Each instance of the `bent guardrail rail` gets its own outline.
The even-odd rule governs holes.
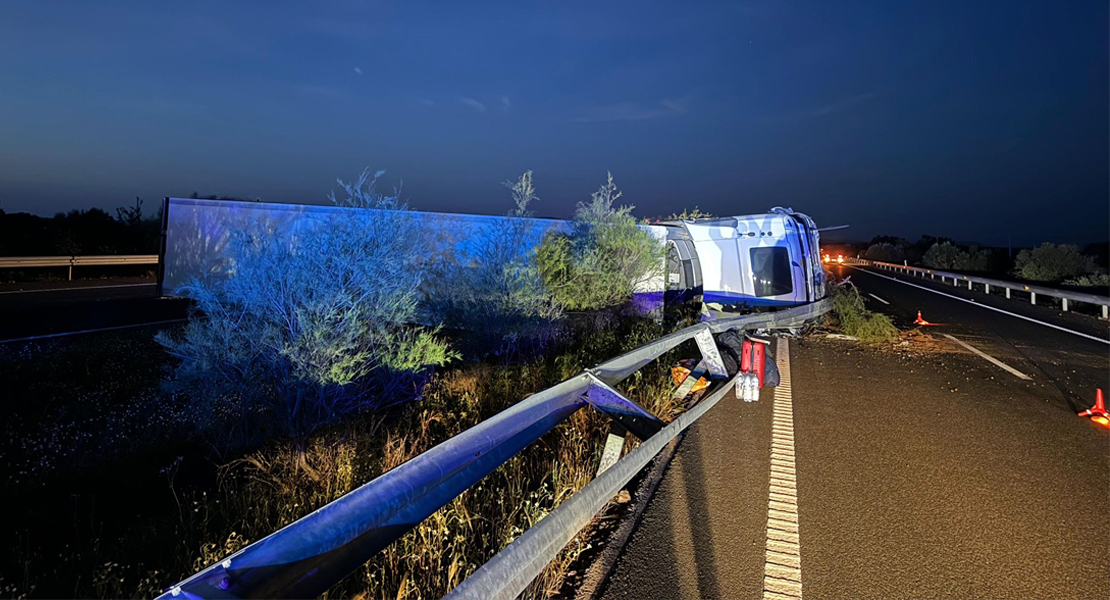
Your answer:
[[[874,266],[887,270],[899,271],[910,274],[919,274],[922,278],[929,276],[933,279],[940,277],[945,284],[950,277],[954,286],[966,282],[969,290],[975,284],[983,285],[986,293],[990,293],[991,286],[1005,289],[1005,296],[1010,299],[1012,290],[1029,293],[1031,303],[1036,304],[1037,295],[1059,298],[1062,302],[1062,310],[1068,312],[1069,301],[1100,305],[1102,319],[1110,318],[1110,297],[1087,293],[1063,290],[1036,285],[968,275],[940,270],[916,267],[863,259],[847,259],[847,264],[861,264],[867,266]]]
[[[73,267],[78,266],[152,265],[159,265],[159,255],[101,255],[79,256],[41,256],[19,257],[0,257],[0,269],[15,269],[49,267],[69,267],[69,279],[72,280]]]
[[[708,410],[727,393],[731,378],[688,412],[666,425],[610,387],[685,341],[732,329],[794,329],[830,310],[828,299],[786,310],[707,321],[670,334],[610,360],[525,399],[510,408],[449,439],[341,497],[167,589],[159,598],[301,598],[317,596],[581,408],[590,404],[623,424],[637,419],[648,437],[640,447],[613,465],[589,485],[541,521],[520,539],[539,540],[509,546],[490,563],[496,565],[519,560],[524,562],[502,588],[523,590],[562,546],[557,539],[574,537],[584,516],[606,492],[628,481],[663,445]],[[484,575],[458,593],[486,595],[491,575]]]

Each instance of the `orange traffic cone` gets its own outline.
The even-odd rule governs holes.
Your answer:
[[[916,320],[914,322],[915,325],[923,326],[930,325],[929,321],[924,320],[922,316],[921,312],[919,309]]]
[[[1103,392],[1102,388],[1096,388],[1096,398],[1094,406],[1084,411],[1078,413],[1079,417],[1089,416],[1091,420],[1101,425],[1110,426],[1110,415],[1105,406]]]

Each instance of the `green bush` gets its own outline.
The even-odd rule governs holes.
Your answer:
[[[304,433],[358,408],[379,408],[399,399],[397,392],[430,367],[446,363],[455,356],[434,329],[414,327],[426,257],[421,228],[397,226],[407,207],[396,198],[375,192],[377,177],[364,172],[354,184],[339,182],[346,198],[331,198],[337,205],[369,210],[336,211],[322,216],[309,236],[276,231],[264,224],[233,233],[228,246],[229,275],[195,279],[183,289],[197,307],[180,336],[159,335],[158,341],[181,361],[175,371],[175,384],[198,398],[197,409],[247,427],[252,415],[265,414],[258,421],[285,433]]]
[[[1020,251],[1015,260],[1013,274],[1023,279],[1033,281],[1057,282],[1065,279],[1098,272],[1098,267],[1094,259],[1081,253],[1077,246],[1068,244],[1057,245],[1050,243],[1045,243],[1037,247]]]
[[[449,327],[465,330],[469,347],[477,352],[507,357],[521,351],[542,350],[559,329],[556,325],[563,315],[561,307],[546,289],[536,263],[536,248],[543,239],[535,223],[526,221],[532,214],[528,206],[537,199],[530,170],[514,182],[504,182],[510,190],[516,207],[508,217],[483,228],[476,237],[478,241],[452,260],[439,264],[429,283],[424,303],[435,321]]]
[[[947,242],[932,245],[927,251],[922,258],[923,264],[930,268],[946,270],[952,270],[959,269],[964,260],[964,254],[958,247],[951,243]]]
[[[905,257],[903,249],[899,246],[889,243],[884,242],[871,245],[866,251],[864,257],[869,260],[893,263],[901,263]]]
[[[946,241],[931,246],[923,255],[922,262],[925,266],[936,269],[970,271],[987,271],[990,265],[991,253],[987,250],[981,250],[977,247],[973,246],[966,251],[950,242]]]
[[[894,341],[898,336],[898,330],[886,315],[874,313],[866,309],[864,302],[857,288],[849,281],[843,281],[830,287],[830,295],[833,305],[833,312],[838,328],[843,334],[855,337],[866,343],[880,343]]]
[[[1082,275],[1065,279],[1062,284],[1083,287],[1105,287],[1110,286],[1110,274],[1103,272],[1095,273]]]
[[[614,207],[614,202],[622,196],[609,173],[607,181],[593,194],[590,203],[578,203],[573,223],[573,230],[570,235],[555,233],[547,235],[537,252],[539,273],[555,301],[568,310],[589,310],[627,303],[638,286],[662,274],[664,247],[648,232],[640,227],[631,213],[633,206]]]

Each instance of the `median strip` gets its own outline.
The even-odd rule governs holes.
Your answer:
[[[791,380],[789,361],[789,347],[787,338],[778,338],[776,350],[776,361],[780,371],[780,385],[772,391],[774,396],[767,530],[765,550],[765,573],[763,589],[763,600],[793,600],[802,598],[800,546],[793,426]]]

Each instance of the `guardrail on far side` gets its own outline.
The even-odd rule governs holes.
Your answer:
[[[1031,304],[1036,304],[1038,294],[1061,299],[1062,310],[1067,312],[1069,308],[1069,301],[1092,304],[1101,306],[1101,318],[1106,319],[1110,318],[1110,297],[1093,294],[1063,290],[1041,286],[974,276],[933,269],[915,267],[862,259],[847,259],[848,264],[858,264],[877,267],[882,269],[902,272],[915,276],[919,275],[923,278],[940,279],[945,284],[950,278],[954,287],[966,282],[969,291],[975,283],[984,286],[985,292],[989,294],[992,286],[1004,289],[1006,298],[1011,298],[1011,291],[1028,292]]]
[[[72,281],[73,267],[78,266],[150,265],[159,265],[159,255],[104,255],[82,256],[45,256],[23,257],[0,257],[0,269],[15,269],[53,267],[68,267],[68,279]]]

